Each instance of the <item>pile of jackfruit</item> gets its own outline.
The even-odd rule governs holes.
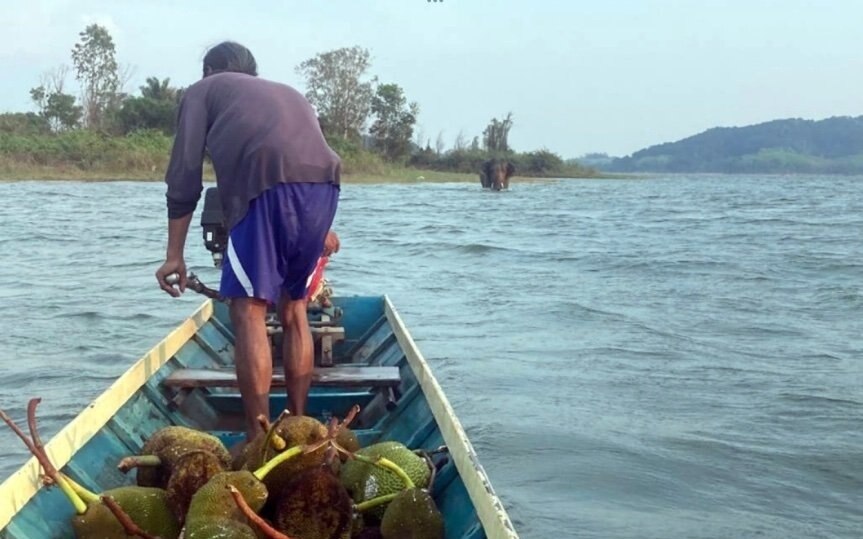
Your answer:
[[[430,493],[436,469],[430,455],[412,450],[397,441],[384,441],[362,448],[348,425],[359,410],[356,406],[341,423],[334,418],[326,425],[313,418],[284,413],[271,423],[261,416],[262,432],[233,457],[218,437],[182,426],[168,426],[154,433],[143,445],[138,455],[131,455],[118,463],[118,469],[134,477],[135,485],[123,486],[97,493],[91,492],[54,467],[48,459],[36,429],[35,409],[40,399],[32,399],[28,406],[29,437],[0,409],[0,416],[28,447],[45,471],[45,482],[61,488],[76,509],[71,524],[78,539],[126,539],[131,536],[146,539],[443,539],[444,531],[443,518]]]

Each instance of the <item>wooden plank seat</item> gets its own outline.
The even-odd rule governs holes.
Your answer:
[[[311,384],[317,386],[372,387],[395,388],[401,383],[398,366],[334,366],[333,367],[315,368]],[[178,369],[165,378],[162,382],[164,386],[178,388],[219,387],[226,388],[237,388],[238,384],[234,368],[204,368],[202,369]],[[285,387],[285,379],[283,369],[274,367],[272,383],[272,387]]]

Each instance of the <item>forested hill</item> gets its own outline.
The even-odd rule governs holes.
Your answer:
[[[810,173],[863,174],[863,116],[857,117],[835,117],[818,121],[797,119],[777,120],[745,127],[715,128],[679,141],[652,146],[626,157],[613,160],[602,168],[606,170],[626,172],[706,172],[729,173]]]

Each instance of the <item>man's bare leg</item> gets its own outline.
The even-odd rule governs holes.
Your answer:
[[[304,415],[314,367],[313,360],[313,344],[306,311],[307,303],[305,299],[293,300],[284,298],[280,306],[280,314],[284,330],[282,351],[286,382],[286,387],[290,412],[295,415]]]
[[[269,418],[269,394],[272,378],[272,354],[266,331],[265,319],[267,310],[267,302],[254,298],[231,298],[230,313],[235,335],[235,361],[237,378],[244,409],[247,440],[252,440],[261,429],[257,417],[262,414]]]

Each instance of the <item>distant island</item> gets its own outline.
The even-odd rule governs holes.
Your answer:
[[[611,172],[700,173],[757,173],[780,174],[785,173],[812,174],[863,174],[863,116],[853,117],[845,116],[820,120],[788,119],[776,120],[744,127],[717,127],[679,141],[655,145],[636,152],[629,156],[616,158],[601,154],[588,154],[578,160],[581,165]]]

